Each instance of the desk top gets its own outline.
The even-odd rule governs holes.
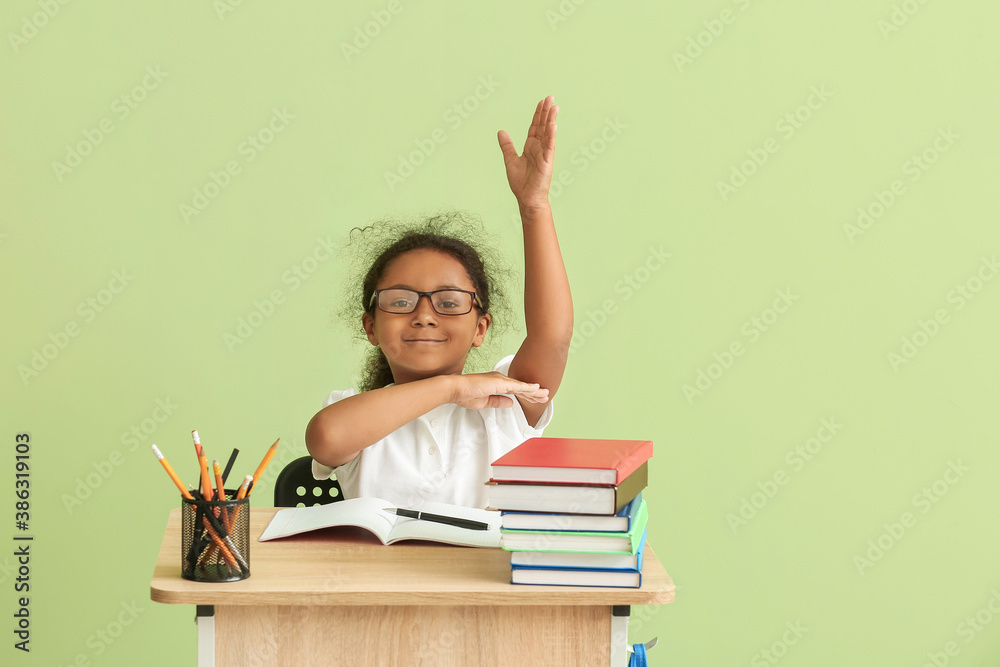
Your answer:
[[[650,605],[670,603],[674,598],[674,585],[647,542],[643,562],[642,585],[640,589],[586,587],[518,585],[510,584],[510,552],[501,549],[461,547],[423,541],[408,541],[385,546],[367,530],[350,527],[329,528],[266,542],[256,541],[278,508],[251,508],[250,578],[242,581],[223,583],[194,582],[181,578],[181,509],[173,509],[170,514],[151,584],[151,599],[160,603],[214,605]]]

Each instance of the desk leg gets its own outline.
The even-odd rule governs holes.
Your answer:
[[[215,614],[214,607],[210,605],[198,605],[196,609],[197,639],[197,667],[215,667]]]
[[[630,606],[612,606],[610,667],[626,667],[629,662],[629,657],[627,649],[628,644],[627,635],[630,612]]]

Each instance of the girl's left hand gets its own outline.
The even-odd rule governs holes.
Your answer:
[[[510,187],[520,206],[524,207],[547,206],[553,165],[556,134],[555,122],[559,107],[554,105],[554,96],[549,96],[538,103],[524,146],[522,153],[519,157],[509,135],[505,130],[498,131],[498,138],[505,162],[506,173]]]

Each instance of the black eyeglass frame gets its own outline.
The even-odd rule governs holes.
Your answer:
[[[397,287],[374,290],[369,303],[369,309],[374,303],[381,310],[390,314],[409,314],[416,310],[420,300],[423,296],[427,296],[433,309],[438,315],[455,316],[465,315],[472,311],[472,306],[475,305],[481,310],[486,312],[476,292],[457,288],[445,288],[428,292],[423,292],[407,288]],[[468,311],[462,313],[446,312],[442,312],[438,311],[434,303],[433,295],[440,292],[460,292],[468,294],[472,296],[473,300]],[[412,311],[400,312],[388,311],[381,307],[379,296],[382,292],[391,290],[404,290],[418,295]]]

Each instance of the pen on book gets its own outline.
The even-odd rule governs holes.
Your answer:
[[[383,510],[404,517],[435,522],[472,530],[489,530],[489,524],[482,522],[466,519],[441,515],[413,510],[397,508],[386,508]]]

